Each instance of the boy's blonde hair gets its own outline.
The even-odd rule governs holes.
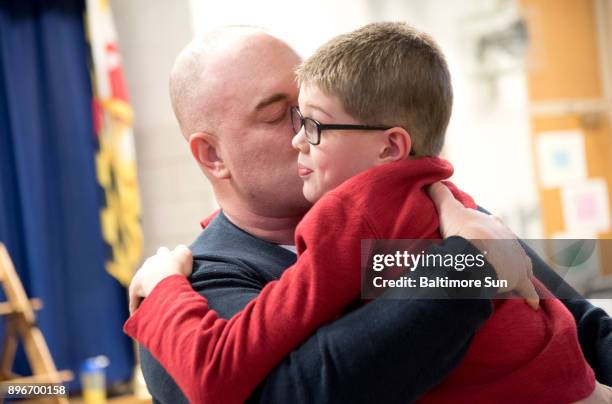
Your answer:
[[[335,37],[320,48],[297,68],[298,84],[303,85],[315,85],[328,94],[339,98],[347,112],[364,124],[371,125],[400,126],[406,129],[411,136],[413,152],[421,156],[439,154],[443,146],[445,133],[451,114],[453,96],[450,75],[444,56],[432,38],[405,23],[397,22],[371,23],[355,31]]]

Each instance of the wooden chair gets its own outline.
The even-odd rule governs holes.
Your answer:
[[[59,385],[73,379],[73,374],[69,371],[58,371],[54,363],[43,335],[36,323],[34,311],[42,309],[42,302],[38,299],[28,299],[22,284],[18,276],[8,253],[4,245],[0,242],[0,283],[5,293],[7,301],[0,303],[0,316],[6,316],[4,339],[0,356],[0,393],[2,393],[2,402],[6,394],[9,385],[43,383],[55,384]],[[19,340],[22,341],[29,364],[33,374],[25,377],[12,373],[12,367]],[[68,404],[67,395],[50,397],[48,401],[56,403]]]

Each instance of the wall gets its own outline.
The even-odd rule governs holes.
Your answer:
[[[190,155],[187,144],[180,132],[169,103],[168,88],[168,76],[174,60],[180,50],[192,39],[191,16],[188,0],[132,0],[128,1],[112,0],[111,4],[119,37],[119,43],[135,118],[134,130],[143,210],[142,224],[145,237],[144,257],[153,254],[160,245],[172,247],[179,243],[190,243],[200,231],[198,221],[213,211],[216,206],[207,181]]]

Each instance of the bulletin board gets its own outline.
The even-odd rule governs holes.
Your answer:
[[[604,77],[602,54],[601,30],[598,31],[597,0],[519,0],[521,11],[528,27],[530,45],[526,61],[528,91],[531,110],[532,148],[542,212],[543,231],[546,238],[589,238],[612,239],[610,212],[612,204],[612,134],[610,124],[610,101]],[[612,252],[603,249],[599,251],[601,275],[612,275]]]

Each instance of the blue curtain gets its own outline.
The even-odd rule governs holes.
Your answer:
[[[130,379],[134,354],[131,342],[122,332],[122,324],[128,315],[126,291],[104,270],[105,246],[102,239],[99,218],[102,193],[97,183],[94,162],[96,144],[92,121],[91,103],[92,95],[87,63],[88,51],[83,23],[84,2],[77,0],[0,0],[0,241],[6,244],[28,294],[43,299],[44,308],[38,315],[38,320],[58,369],[72,369],[77,374],[83,359],[103,353],[111,359],[107,374],[109,382]],[[21,354],[17,368],[22,370],[24,358]],[[70,386],[78,387],[78,380]]]

